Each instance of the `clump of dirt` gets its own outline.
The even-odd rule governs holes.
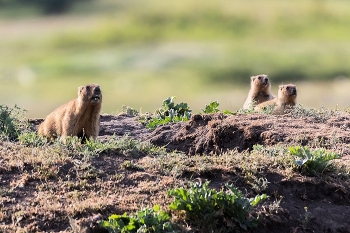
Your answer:
[[[132,138],[137,140],[144,141],[151,132],[151,130],[147,129],[143,124],[139,122],[137,117],[131,116],[124,113],[115,116],[106,114],[101,116],[99,139],[103,141],[108,139],[110,136],[121,137],[127,135]]]

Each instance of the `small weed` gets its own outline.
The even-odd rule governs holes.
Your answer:
[[[190,117],[192,110],[191,111],[187,103],[183,103],[177,104],[175,105],[173,101],[176,97],[174,96],[170,97],[169,97],[163,101],[162,108],[159,108],[156,112],[157,117],[161,118],[171,115],[171,109],[174,115],[175,111],[179,116],[188,116],[188,118]]]
[[[284,196],[280,196],[280,199],[277,200],[277,199],[272,203],[268,205],[268,209],[271,214],[277,214],[279,210],[280,206],[280,202],[282,201],[283,197]]]
[[[28,123],[26,122],[24,117],[26,110],[20,108],[16,105],[12,108],[9,107],[5,105],[0,105],[0,138],[1,138],[5,140],[17,140],[21,132],[22,131],[28,127]]]
[[[252,189],[258,193],[260,193],[265,190],[267,189],[268,185],[270,182],[264,177],[258,177],[250,172],[246,172],[245,175],[245,179],[248,185],[249,184],[252,188]]]
[[[88,187],[88,183],[87,180],[81,180],[77,182],[68,181],[66,184],[66,188],[67,187],[69,191],[82,190],[86,189]]]
[[[192,110],[189,107],[187,103],[183,103],[177,104],[175,105],[173,101],[176,97],[172,96],[173,97],[169,97],[163,101],[162,107],[156,110],[155,113],[156,117],[151,119],[146,122],[146,127],[150,129],[154,129],[159,125],[168,124],[166,123],[174,122],[187,121],[190,119]]]
[[[24,219],[25,219],[26,216],[25,215],[24,211],[19,211],[15,212],[12,216],[12,221],[16,224],[17,224]]]
[[[111,177],[112,180],[116,182],[120,182],[121,181],[125,178],[125,174],[121,174],[117,173],[115,175]]]
[[[209,182],[203,183],[205,184],[195,183],[191,184],[190,189],[179,188],[168,191],[168,195],[172,196],[176,199],[170,205],[169,209],[176,211],[185,211],[187,220],[194,221],[192,222],[201,227],[200,232],[214,232],[220,230],[233,232],[234,230],[238,231],[239,229],[246,230],[257,226],[258,220],[250,215],[250,214],[254,207],[262,201],[268,198],[266,194],[258,195],[254,198],[250,199],[245,198],[239,190],[232,185],[227,185],[226,183],[227,192],[222,191],[218,192],[214,189],[208,189]]]
[[[80,176],[80,178],[85,179],[95,179],[100,175],[100,171],[94,167],[92,166],[91,166],[83,172],[82,176]]]
[[[204,109],[202,109],[203,114],[204,113],[209,114],[219,112],[218,105],[219,107],[219,103],[218,101],[214,101],[212,102],[207,105],[206,104]]]
[[[241,108],[242,109],[237,110],[237,113],[242,114],[250,114],[257,113],[254,109],[254,108],[245,109]]]
[[[275,112],[274,111],[275,106],[271,105],[267,105],[269,106],[265,106],[261,108],[259,112],[264,114],[268,114],[271,115]]]
[[[108,146],[108,149],[116,149],[123,153],[125,155],[137,156],[148,155],[156,154],[165,152],[165,149],[162,147],[157,147],[148,142],[141,142],[132,138],[128,136],[124,136],[124,137],[117,139],[116,139],[112,137],[109,141],[105,142]]]
[[[254,146],[253,144],[253,152],[257,152],[266,154],[270,156],[274,156],[283,155],[285,152],[285,148],[279,146],[269,147],[264,146],[259,144],[255,144]]]
[[[4,187],[5,188],[0,188],[0,197],[5,197],[11,194],[13,191],[12,189]]]
[[[228,110],[224,110],[223,113],[229,115],[235,115],[238,113],[236,112],[232,112]]]
[[[304,217],[301,217],[302,227],[305,231],[306,230],[312,217],[312,215],[309,211],[308,213],[308,207],[304,207],[305,212],[303,216]]]
[[[123,169],[132,170],[143,170],[143,168],[135,164],[131,161],[130,160],[126,160],[119,166]]]
[[[59,170],[57,166],[41,165],[37,168],[38,174],[40,179],[48,180],[49,179],[56,179],[58,176]]]
[[[341,158],[341,155],[337,153],[333,152],[329,152],[324,149],[325,148],[320,148],[313,151],[311,151],[308,147],[292,146],[294,147],[289,147],[289,153],[292,155],[297,156],[297,159],[295,159],[295,163],[298,167],[299,171],[308,175],[312,175],[312,176],[323,172],[327,169],[331,169],[328,167],[330,166],[329,161]]]
[[[86,140],[85,144],[78,147],[79,149],[80,154],[83,154],[92,156],[96,156],[100,154],[102,152],[107,150],[111,148],[111,144],[109,143],[103,143],[97,140]]]
[[[137,212],[135,216],[125,213],[122,215],[118,215],[114,214],[108,217],[108,221],[102,221],[99,225],[108,230],[109,233],[137,233],[135,232],[142,233],[161,233],[166,232],[170,233],[175,232],[174,228],[167,213],[161,210],[159,205],[155,205],[152,209],[148,208],[143,208]]]
[[[296,105],[290,112],[293,117],[298,118],[306,118],[313,122],[319,123],[323,123],[332,117],[337,116],[339,116],[340,113],[338,109],[332,110],[327,109],[324,107],[320,107],[319,109],[305,108],[300,105]]]
[[[138,116],[139,114],[140,113],[136,110],[128,106],[124,105],[122,107],[122,112],[126,113],[127,116]]]

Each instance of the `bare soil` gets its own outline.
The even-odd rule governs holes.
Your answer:
[[[168,189],[179,186],[183,183],[196,179],[203,180],[211,180],[210,186],[220,189],[226,183],[233,183],[249,197],[257,195],[247,184],[239,166],[232,169],[214,169],[204,173],[186,172],[177,177],[142,167],[142,163],[147,159],[148,155],[127,155],[117,151],[106,151],[84,164],[79,158],[67,159],[48,169],[55,169],[54,176],[38,179],[43,172],[42,166],[30,164],[10,164],[7,155],[18,156],[19,151],[27,149],[17,143],[1,142],[2,148],[0,160],[0,232],[105,232],[94,225],[97,218],[105,219],[111,214],[133,213],[142,207],[160,204],[165,210],[172,199],[165,194]],[[312,147],[323,147],[343,154],[340,164],[349,165],[350,161],[350,115],[345,113],[325,119],[319,119],[303,117],[297,118],[289,115],[277,116],[258,114],[248,114],[226,115],[218,113],[211,115],[194,115],[189,122],[167,124],[159,127],[152,131],[139,122],[138,118],[123,114],[116,116],[102,115],[99,140],[106,141],[112,136],[117,137],[129,136],[140,141],[148,141],[157,146],[163,146],[169,151],[184,152],[187,156],[202,155],[221,156],[225,151],[236,150],[240,152],[250,151],[255,144],[270,146],[279,144],[292,145],[308,145]],[[262,192],[270,196],[270,202],[283,198],[275,212],[259,209],[266,214],[261,215],[260,227],[251,232],[336,232],[343,233],[350,232],[350,189],[349,174],[338,175],[336,179],[332,177],[309,177],[296,172],[288,176],[276,167],[261,171],[269,182],[267,189]],[[33,131],[41,120],[31,120]],[[131,162],[134,166],[125,168],[125,161]]]

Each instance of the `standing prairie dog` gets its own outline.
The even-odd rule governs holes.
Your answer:
[[[271,93],[270,87],[271,89],[271,84],[267,75],[263,74],[259,75],[253,76],[251,78],[251,87],[243,106],[243,109],[250,109],[257,105],[261,103],[272,99],[276,97]]]
[[[95,139],[98,135],[99,131],[100,117],[100,113],[102,102],[102,93],[99,85],[95,84],[91,84],[89,85],[78,87],[78,97],[59,107],[49,114],[42,123],[38,126],[38,133],[52,140],[60,136],[63,142],[65,142],[67,136],[77,136],[82,139],[82,143],[87,139],[91,138]]]
[[[255,107],[255,110],[258,111],[262,110],[262,108],[269,106],[273,106],[273,113],[276,114],[284,114],[286,109],[289,109],[294,107],[297,103],[296,99],[297,97],[297,91],[296,86],[292,84],[287,84],[289,85],[283,85],[279,86],[278,94],[277,98],[264,102],[260,104]]]

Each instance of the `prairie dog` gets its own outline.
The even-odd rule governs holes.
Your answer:
[[[258,111],[262,110],[263,107],[272,106],[273,108],[273,113],[276,114],[284,114],[286,109],[289,109],[294,107],[297,103],[296,99],[297,97],[297,91],[296,86],[292,84],[287,84],[289,85],[283,85],[279,86],[279,90],[278,93],[277,98],[264,102],[260,104],[255,107],[255,110]]]
[[[267,75],[263,74],[260,75],[252,76],[251,79],[251,87],[243,106],[243,109],[250,109],[261,103],[272,99],[276,97],[271,93],[271,84]]]
[[[78,97],[59,107],[49,114],[42,123],[38,126],[38,134],[53,139],[60,137],[64,143],[67,136],[77,136],[82,139],[82,142],[89,138],[95,139],[98,135],[99,131],[100,117],[100,113],[102,102],[102,93],[99,85],[95,84],[89,84],[91,85],[81,86],[78,89]]]

